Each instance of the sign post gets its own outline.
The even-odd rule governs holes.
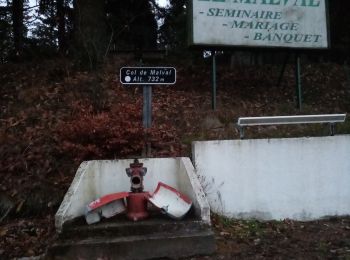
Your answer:
[[[146,129],[151,128],[152,124],[152,85],[172,85],[176,83],[176,69],[172,67],[122,67],[120,70],[120,76],[119,74],[120,82],[124,85],[141,85],[143,88],[143,111],[142,115],[143,127]],[[147,142],[146,147],[146,153],[149,157],[151,148],[150,143]]]
[[[152,121],[152,85],[171,85],[176,83],[176,69],[172,67],[122,67],[120,70],[120,82],[124,85],[139,85],[143,86],[143,125],[146,129],[151,127]]]
[[[295,59],[295,70],[296,76],[295,74],[296,82],[296,90],[297,104],[299,111],[302,111],[302,93],[301,76],[300,58],[300,57],[298,53],[297,52]]]
[[[216,79],[216,50],[212,51],[212,110],[216,110],[216,97],[217,93],[216,92],[217,88]]]
[[[143,125],[145,129],[150,128],[151,128],[152,120],[152,86],[148,85],[144,85],[146,86],[143,86]]]
[[[279,48],[295,50],[308,49],[329,49],[328,15],[327,4],[327,0],[191,0],[189,3],[189,17],[190,21],[189,36],[189,46],[214,49],[235,47],[252,48],[263,47],[272,48]],[[296,82],[298,106],[301,111],[302,108],[302,96],[300,70],[300,60],[299,53],[296,53],[296,59],[295,63],[296,73]],[[212,104],[214,110],[216,106],[215,96],[216,94],[216,79],[213,72],[212,84],[213,91]],[[283,73],[285,67],[284,65],[279,79],[279,83],[282,79]],[[213,71],[215,67],[215,55],[213,55]]]

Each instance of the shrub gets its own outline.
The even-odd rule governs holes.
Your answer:
[[[93,112],[92,106],[86,106],[79,104],[75,105],[72,119],[68,121],[58,124],[57,133],[57,138],[59,150],[67,155],[72,156],[75,161],[79,161],[93,159],[108,159],[132,157],[136,157],[140,156],[145,146],[151,144],[152,152],[152,156],[179,156],[181,152],[181,146],[178,135],[174,126],[165,123],[153,126],[151,129],[143,130],[140,107],[137,103],[115,104],[108,110],[101,112]]]

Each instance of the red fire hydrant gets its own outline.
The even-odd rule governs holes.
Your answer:
[[[159,182],[157,187],[153,194],[144,191],[143,178],[146,174],[147,170],[136,158],[133,163],[130,164],[130,168],[126,168],[126,173],[130,178],[131,188],[131,192],[119,192],[105,195],[89,203],[86,210],[85,217],[88,224],[92,224],[100,221],[102,217],[109,218],[122,213],[126,212],[127,217],[133,221],[143,220],[149,216],[148,209],[148,201],[157,209],[162,211],[171,217],[177,219],[182,218],[190,209],[192,205],[192,201],[186,196],[175,189],[161,182]],[[127,202],[127,206],[125,208],[125,198]]]
[[[131,187],[131,191],[127,199],[127,217],[132,220],[135,221],[141,220],[147,218],[149,215],[147,209],[147,200],[149,196],[149,193],[143,191],[144,187],[143,186],[143,176],[145,176],[148,168],[143,167],[143,163],[138,163],[140,162],[136,159],[133,161],[135,162],[130,164],[130,168],[127,168],[126,171],[127,175],[130,177]]]

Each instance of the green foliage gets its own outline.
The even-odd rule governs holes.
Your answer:
[[[53,50],[57,49],[57,39],[56,16],[56,6],[52,4],[45,3],[45,1],[40,1],[40,8],[37,12],[38,18],[34,24],[34,28],[32,31],[32,35],[34,39],[36,39],[38,45],[46,49],[50,48]]]

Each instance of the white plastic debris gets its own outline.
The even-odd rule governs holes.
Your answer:
[[[86,221],[89,225],[92,224],[96,223],[100,221],[102,217],[106,218],[110,218],[118,214],[122,213],[126,211],[126,208],[124,200],[128,196],[129,192],[119,192],[121,193],[117,193],[109,194],[98,199],[90,203],[87,207],[86,213],[85,216]]]
[[[192,205],[192,201],[185,195],[181,193],[174,188],[167,185],[161,182],[159,182],[157,187],[155,191],[149,199],[151,203],[162,210],[166,214],[171,217],[175,219],[181,219],[187,214],[190,209]]]

